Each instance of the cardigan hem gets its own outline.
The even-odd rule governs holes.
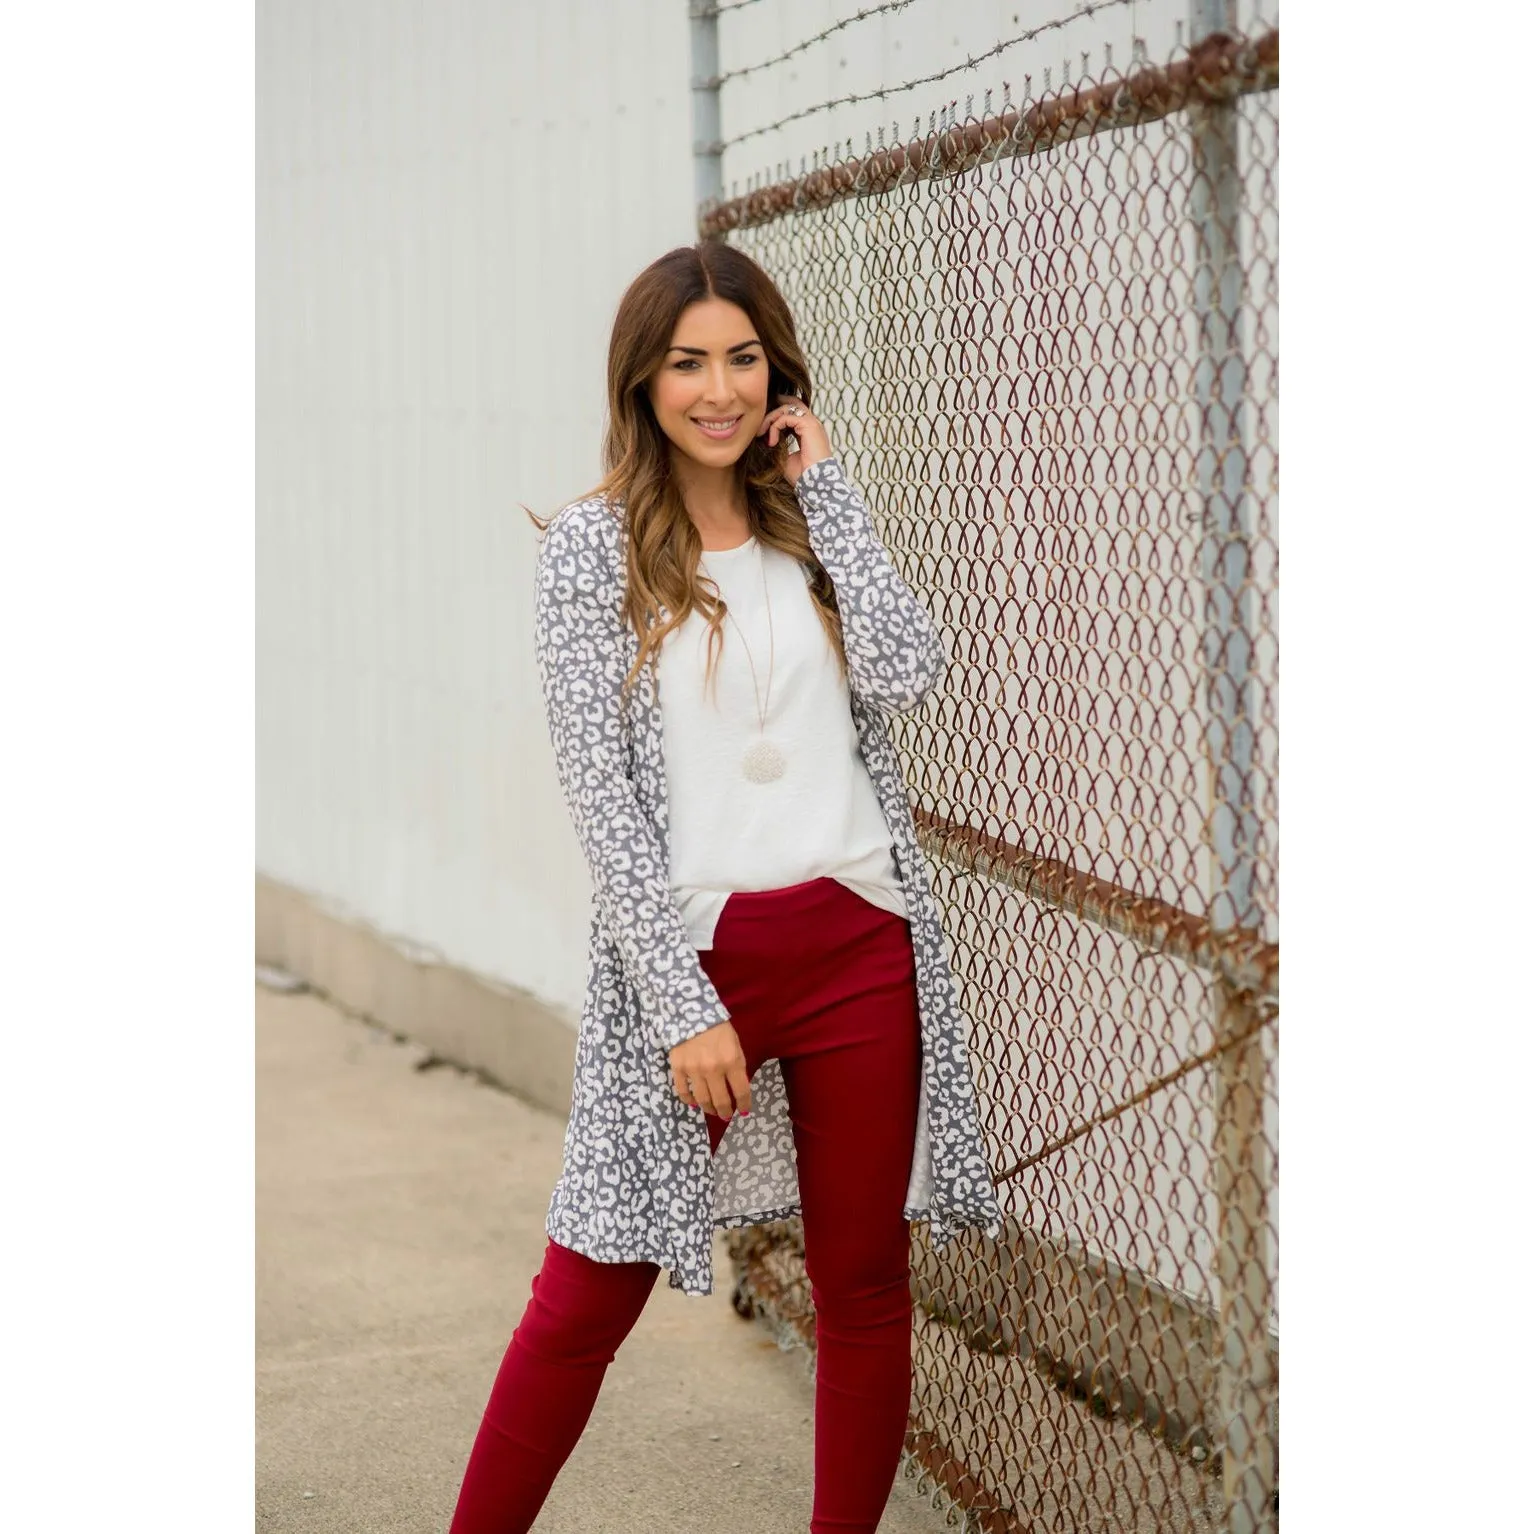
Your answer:
[[[584,1248],[589,1236],[583,1231],[567,1230],[552,1220],[545,1223],[548,1237],[594,1261],[609,1263],[647,1261],[668,1269],[668,1287],[699,1296],[713,1293],[712,1258],[702,1271],[694,1263],[679,1263],[675,1249],[665,1251],[653,1245],[637,1250],[621,1250],[616,1254],[604,1243],[603,1256],[597,1257]],[[978,1230],[989,1240],[1000,1237],[1004,1223],[995,1207],[947,1209],[933,1213],[929,1204],[916,1209],[908,1205],[903,1208],[902,1217],[913,1223],[927,1223],[932,1247],[939,1252],[965,1231]],[[802,1217],[802,1201],[795,1201],[766,1210],[717,1216],[711,1221],[712,1229],[733,1229]]]

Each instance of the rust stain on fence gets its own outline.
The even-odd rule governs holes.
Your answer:
[[[1059,859],[1030,853],[1005,838],[954,823],[917,806],[912,813],[924,850],[975,874],[1012,885],[1026,895],[1134,939],[1144,949],[1158,951],[1220,975],[1236,988],[1275,1001],[1278,996],[1279,950],[1276,942],[1265,941],[1258,932],[1239,926],[1217,931],[1208,917],[1195,914],[1085,872]]]
[[[1038,154],[1074,138],[1156,121],[1186,109],[1190,104],[1226,102],[1247,93],[1273,90],[1279,85],[1279,30],[1274,28],[1249,41],[1226,34],[1214,34],[1195,47],[1185,58],[1163,66],[1147,66],[1117,80],[1060,91],[1028,106],[955,127],[759,189],[710,209],[698,220],[700,236],[707,238],[773,221],[793,212],[826,207],[844,198],[875,194],[914,177],[958,173],[995,154],[998,144],[1017,157]]]

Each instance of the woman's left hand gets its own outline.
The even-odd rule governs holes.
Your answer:
[[[777,406],[767,413],[756,435],[766,433],[769,447],[779,446],[785,432],[792,431],[799,442],[799,451],[790,453],[784,443],[780,461],[786,478],[792,486],[805,469],[831,455],[832,451],[825,427],[801,400],[789,395],[781,395]]]

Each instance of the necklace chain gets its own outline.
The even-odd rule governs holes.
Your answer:
[[[749,781],[765,783],[781,777],[786,768],[786,760],[781,750],[765,734],[765,720],[770,704],[770,692],[775,664],[775,637],[765,562],[760,543],[757,543],[757,558],[762,577],[764,598],[769,630],[769,665],[765,700],[759,693],[757,675],[749,644],[740,625],[726,606],[726,615],[736,627],[750,668],[753,681],[753,699],[758,715],[758,740],[746,751],[741,764],[743,773]]]
[[[768,620],[770,651],[766,698],[762,699],[758,691],[757,676],[750,650],[743,631],[727,606],[726,615],[735,626],[740,636],[753,679],[753,700],[757,709],[760,731],[765,731],[765,717],[770,704],[770,693],[775,657],[775,638],[773,632],[771,609],[764,560],[758,543],[757,557],[762,576],[764,599]]]

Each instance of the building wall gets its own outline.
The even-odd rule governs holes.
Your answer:
[[[582,990],[589,880],[554,777],[533,661],[531,604],[536,532],[518,502],[545,516],[598,478],[606,336],[623,285],[652,257],[694,237],[686,8],[674,0],[538,3],[264,0],[257,6],[257,872],[394,941],[573,1009]]]

